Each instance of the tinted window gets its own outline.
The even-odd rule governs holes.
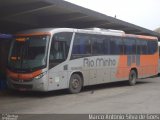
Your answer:
[[[72,53],[72,58],[77,58],[85,56],[89,56],[91,53],[91,40],[90,35],[84,34],[83,34],[79,33],[81,34],[76,34],[75,37],[73,44]]]
[[[110,54],[112,55],[113,54],[114,55],[123,54],[123,42],[121,37],[112,37],[110,43]]]
[[[136,54],[136,43],[135,39],[131,38],[124,38],[124,54],[128,55],[129,54]]]
[[[147,42],[148,41],[139,39],[136,41],[137,47],[137,54],[148,54],[148,51]]]
[[[72,38],[72,34],[74,33],[65,32],[61,32],[63,33],[58,33],[54,35],[53,35],[50,51],[50,59],[49,57],[50,61],[50,65],[53,66],[54,66],[62,62],[67,58],[69,50],[70,44]]]
[[[143,40],[141,42],[142,47],[141,45],[142,49],[142,54],[148,54],[148,52],[147,41]]]
[[[109,44],[108,46],[109,41],[108,43],[109,40],[107,36],[93,35],[91,41],[92,39],[92,54],[95,55],[101,55],[108,54],[109,49],[108,48]]]
[[[158,45],[157,41],[154,41],[148,40],[148,53],[150,54],[154,54],[157,50]]]

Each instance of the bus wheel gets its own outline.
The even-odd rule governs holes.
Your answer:
[[[73,94],[78,93],[81,91],[82,87],[82,78],[77,74],[73,74],[70,79],[69,86],[69,92]]]
[[[130,86],[134,86],[136,84],[137,76],[137,72],[135,70],[131,70],[129,76],[129,84]]]

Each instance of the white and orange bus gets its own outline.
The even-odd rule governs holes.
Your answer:
[[[122,31],[114,30],[110,30],[97,28],[91,29],[82,29],[60,28],[56,28],[52,29],[38,29],[22,32],[16,35],[11,47],[8,60],[8,83],[9,87],[13,89],[24,90],[47,91],[63,89],[69,89],[70,93],[76,93],[80,92],[83,86],[87,86],[92,85],[112,82],[119,81],[128,80],[130,85],[135,85],[137,79],[157,75],[158,71],[158,41],[156,37],[130,34],[126,34]]]

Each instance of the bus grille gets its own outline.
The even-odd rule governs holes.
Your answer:
[[[18,89],[32,89],[33,87],[33,85],[29,84],[13,84],[14,87]]]
[[[30,82],[34,79],[23,80],[19,80],[19,79],[12,78],[13,81],[21,82],[21,83],[26,82]]]

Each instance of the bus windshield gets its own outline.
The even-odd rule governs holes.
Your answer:
[[[15,39],[12,44],[9,56],[8,65],[9,68],[16,70],[32,71],[36,69],[39,69],[45,66],[46,66],[47,58],[47,51],[49,40],[49,36],[44,36],[40,35],[42,36],[32,36],[20,38],[20,37]]]

